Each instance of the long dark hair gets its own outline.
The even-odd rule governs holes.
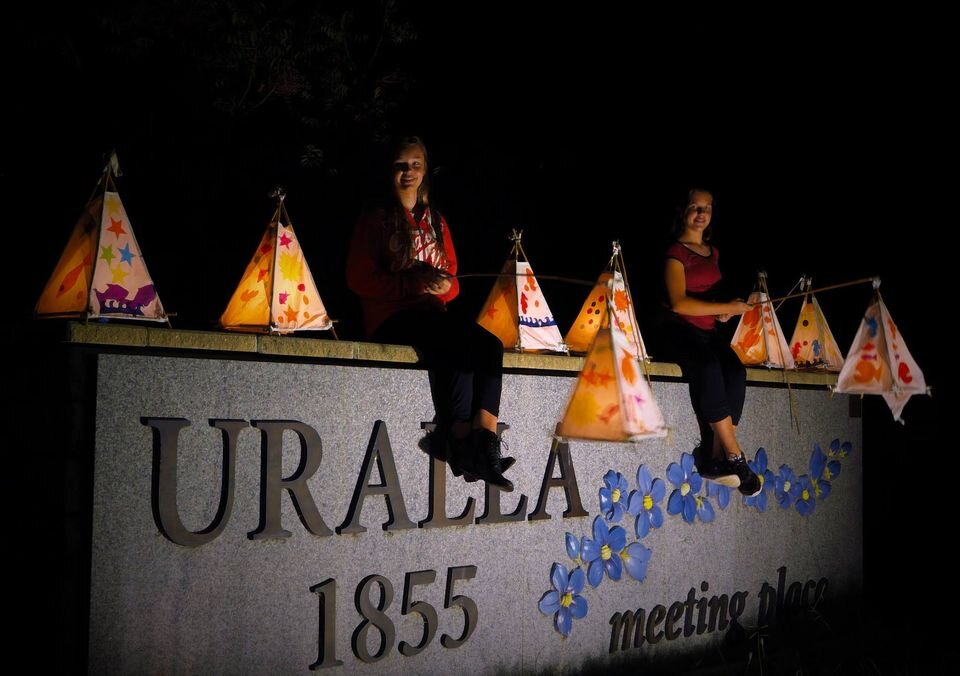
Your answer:
[[[687,211],[695,193],[701,193],[710,195],[712,199],[712,203],[715,208],[716,202],[716,196],[712,190],[700,187],[693,187],[686,192],[683,200],[677,204],[670,233],[673,240],[677,240],[683,233],[686,227],[685,223]],[[709,241],[712,235],[713,225],[713,219],[711,215],[711,222],[703,232],[703,239],[705,242]]]

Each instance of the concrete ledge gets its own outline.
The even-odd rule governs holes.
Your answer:
[[[237,334],[222,332],[215,332],[176,330],[166,328],[115,324],[68,322],[66,342],[76,344],[107,345],[129,347],[238,352],[256,352],[258,336],[250,334]]]
[[[406,346],[315,338],[207,331],[191,331],[158,327],[117,324],[68,322],[66,343],[80,345],[101,345],[162,350],[247,353],[296,358],[346,360],[416,364],[419,360],[413,348]],[[562,372],[578,372],[583,366],[583,357],[572,355],[506,352],[504,356],[504,368],[510,370],[534,370]],[[814,371],[787,371],[758,368],[747,368],[748,382],[816,386],[831,386],[836,384],[837,374]],[[682,371],[678,365],[667,362],[650,362],[649,374],[654,377],[682,378]]]

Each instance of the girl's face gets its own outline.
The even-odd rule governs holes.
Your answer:
[[[393,174],[394,186],[398,195],[417,193],[423,181],[426,168],[426,161],[423,150],[415,145],[400,153],[393,163]]]
[[[687,230],[704,231],[712,220],[713,198],[709,193],[697,191],[693,193],[685,212],[684,221]]]

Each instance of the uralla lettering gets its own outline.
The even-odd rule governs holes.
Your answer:
[[[379,420],[374,423],[344,521],[332,531],[319,510],[307,482],[322,470],[323,445],[319,432],[303,422],[290,420],[261,420],[211,419],[208,424],[220,432],[220,444],[212,443],[209,450],[222,456],[218,511],[212,521],[200,531],[191,531],[182,523],[177,502],[178,444],[181,430],[192,424],[185,418],[142,417],[141,422],[153,430],[153,463],[151,501],[154,520],[161,533],[173,543],[187,547],[197,547],[210,543],[223,533],[230,519],[234,502],[238,436],[251,428],[261,435],[260,507],[259,524],[247,534],[251,540],[286,539],[294,534],[282,524],[282,500],[285,492],[292,501],[304,529],[315,537],[328,537],[334,534],[362,534],[368,529],[362,522],[363,507],[368,499],[384,500],[390,519],[380,526],[387,531],[501,523],[523,519],[529,498],[521,494],[511,511],[502,511],[500,490],[487,484],[485,490],[485,508],[481,516],[474,518],[474,498],[470,497],[458,508],[459,516],[449,516],[446,495],[446,467],[440,460],[424,456],[430,464],[428,513],[417,523],[408,517],[403,488],[397,472],[386,423]],[[561,491],[566,502],[563,518],[588,517],[588,513],[583,507],[569,444],[555,439],[546,455],[543,477],[535,508],[525,517],[532,521],[553,518],[547,511],[548,497],[553,490]],[[284,434],[297,435],[300,457],[295,474],[282,477]],[[370,482],[375,466],[381,478],[379,483]]]

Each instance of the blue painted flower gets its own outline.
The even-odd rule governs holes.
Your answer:
[[[565,540],[566,550],[569,557],[570,558],[579,565],[583,562],[580,556],[580,540],[568,532],[565,533]]]
[[[730,502],[731,488],[711,481],[706,481],[707,491],[707,496],[712,497],[716,497],[718,506],[722,509],[726,509]]]
[[[555,613],[554,624],[558,632],[565,636],[570,636],[573,618],[582,619],[588,612],[588,601],[579,593],[583,590],[585,577],[582,569],[578,567],[572,570],[569,574],[564,566],[558,563],[554,563],[551,572],[551,582],[554,589],[545,593],[539,603],[539,608],[542,613],[547,614]]]
[[[652,553],[651,550],[640,543],[632,543],[623,550],[619,555],[628,574],[635,579],[642,582],[645,578],[648,564]]]
[[[796,502],[797,511],[803,516],[807,516],[814,510],[816,503],[815,489],[809,476],[803,474],[799,479],[800,494]]]
[[[661,528],[664,519],[662,510],[657,503],[661,502],[665,495],[665,482],[659,478],[654,480],[645,465],[641,465],[637,472],[637,482],[639,490],[630,492],[627,509],[628,513],[636,517],[635,522],[635,531],[638,538],[642,538],[646,536],[651,528]]]
[[[682,514],[684,520],[689,523],[693,522],[696,514],[700,513],[703,520],[712,520],[712,508],[706,503],[709,510],[708,519],[703,518],[702,498],[695,497],[702,485],[702,479],[694,468],[694,460],[691,454],[686,452],[682,454],[680,463],[671,463],[667,470],[667,477],[675,487],[668,500],[667,510],[669,514]]]
[[[832,486],[829,479],[836,475],[831,470],[829,466],[832,462],[836,467],[838,473],[840,462],[836,460],[828,461],[827,455],[823,452],[819,444],[815,444],[811,456],[809,464],[809,469],[810,473],[809,478],[812,485],[815,497],[825,499],[830,493]]]
[[[622,474],[611,469],[604,476],[605,487],[599,490],[600,511],[604,514],[607,520],[617,522],[621,520],[625,511],[628,493],[628,481]]]
[[[775,497],[781,508],[790,508],[796,502],[800,495],[800,485],[795,473],[785,464],[780,466],[780,472],[776,479],[775,486]]]
[[[622,574],[622,562],[619,554],[624,548],[626,544],[626,531],[620,526],[614,526],[608,530],[606,525],[601,517],[597,516],[593,523],[593,539],[583,537],[580,555],[588,566],[587,579],[593,587],[597,587],[602,580],[604,572],[613,580],[619,580]]]
[[[760,512],[764,512],[768,503],[768,499],[767,492],[775,487],[776,478],[772,471],[768,468],[768,459],[765,448],[759,448],[753,461],[748,462],[749,467],[759,478],[761,485],[761,492],[754,496],[743,496],[743,503],[749,507],[754,507]]]
[[[710,502],[708,501],[706,496],[697,495],[695,496],[696,510],[696,514],[700,517],[701,521],[708,523],[711,522],[715,519],[715,512]]]
[[[838,438],[831,441],[828,452],[827,453],[830,458],[843,459],[847,457],[852,451],[852,445],[850,441],[846,441],[841,444],[840,440]]]

